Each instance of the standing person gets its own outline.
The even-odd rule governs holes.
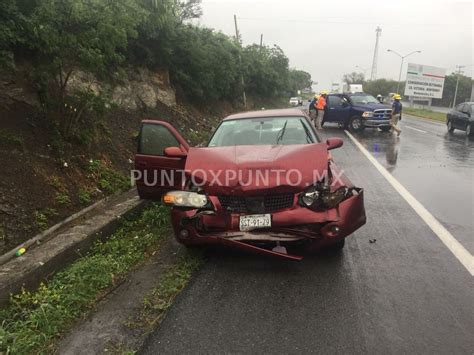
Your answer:
[[[328,92],[325,91],[321,92],[321,95],[318,100],[316,107],[318,112],[316,120],[316,125],[315,125],[317,129],[322,129],[322,126],[325,112],[326,104],[327,93]]]
[[[392,104],[391,122],[392,131],[396,131],[397,132],[397,136],[400,136],[402,130],[397,127],[398,122],[401,118],[402,110],[401,96],[399,94],[395,94],[393,97],[394,100]]]
[[[316,109],[317,102],[319,98],[319,95],[315,94],[313,99],[310,103],[309,108],[309,115],[311,120],[314,125],[317,117],[317,107]]]

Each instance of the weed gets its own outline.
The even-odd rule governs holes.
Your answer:
[[[84,188],[80,188],[78,193],[78,197],[81,204],[87,205],[88,204],[92,201],[92,197],[90,192],[88,189]]]
[[[54,176],[49,179],[49,184],[55,189],[62,192],[66,190],[66,188],[62,181],[61,181],[59,177],[55,176]]]
[[[48,217],[42,212],[37,210],[37,211],[34,212],[35,223],[40,230],[44,230],[47,228],[48,224]]]
[[[170,268],[163,276],[159,284],[143,301],[143,309],[140,315],[140,319],[132,325],[142,326],[145,324],[147,328],[153,327],[156,323],[160,322],[164,314],[172,304],[173,300],[186,285],[194,272],[203,264],[204,260],[200,251],[184,250],[177,263]]]
[[[99,188],[104,191],[108,194],[112,194],[120,192],[125,191],[130,188],[130,183],[128,177],[116,171],[105,162],[100,160],[90,160],[89,165],[90,177],[95,180],[98,184]]]
[[[49,218],[57,215],[57,211],[53,208],[45,208],[47,209],[37,210],[34,213],[35,224],[37,225],[38,229],[42,231],[47,229],[48,225],[48,222]]]
[[[31,292],[23,290],[20,294],[11,296],[10,303],[7,308],[0,310],[0,353],[52,353],[54,347],[53,342],[69,329],[76,319],[82,317],[92,308],[99,297],[110,287],[121,280],[132,267],[144,260],[147,255],[157,248],[157,243],[163,235],[169,231],[168,212],[164,207],[157,205],[151,205],[144,213],[129,220],[105,242],[97,242],[86,256],[82,257],[59,273],[55,274],[47,284],[42,284],[37,291]],[[182,270],[176,275],[184,275]]]
[[[70,198],[67,193],[63,193],[58,193],[56,196],[56,202],[60,205],[67,205],[71,203]]]

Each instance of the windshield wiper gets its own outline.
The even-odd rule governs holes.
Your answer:
[[[279,132],[277,136],[277,139],[276,144],[280,144],[278,143],[282,140],[285,133],[286,128],[288,120],[286,120],[284,125],[280,131]]]

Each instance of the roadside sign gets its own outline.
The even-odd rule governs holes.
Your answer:
[[[442,98],[446,69],[418,64],[408,63],[407,76],[404,95],[407,96],[421,98]]]

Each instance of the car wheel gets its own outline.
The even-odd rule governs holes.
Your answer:
[[[340,251],[344,248],[345,244],[345,239],[343,239],[335,243],[328,246],[327,249],[333,251]]]
[[[350,119],[349,126],[350,130],[354,132],[358,132],[363,130],[364,128],[362,118],[358,116],[354,116]]]
[[[388,132],[390,131],[392,127],[390,126],[384,126],[379,128],[384,132]]]
[[[466,135],[468,136],[472,136],[473,134],[473,133],[472,129],[471,124],[468,124],[466,127]]]
[[[451,120],[448,120],[447,124],[447,128],[449,133],[453,133],[455,128],[454,127]]]

